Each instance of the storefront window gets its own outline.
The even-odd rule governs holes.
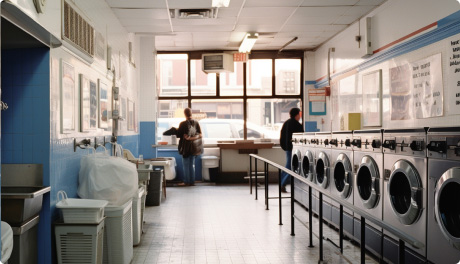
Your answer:
[[[247,95],[272,95],[272,59],[259,59],[257,60],[249,60],[247,64]]]
[[[227,72],[220,73],[220,95],[225,96],[242,96],[243,94],[243,90],[244,86],[243,82],[244,78],[243,73],[243,62],[235,62],[234,65],[234,72],[232,73],[225,73]]]
[[[157,124],[157,139],[160,141],[164,132],[172,127],[178,128],[180,123],[185,120],[184,113],[184,109],[188,107],[188,100],[159,100],[159,116]]]
[[[188,76],[187,78],[188,71],[187,66],[188,54],[157,54],[157,75],[158,81],[157,83],[160,96],[188,96]]]
[[[276,95],[300,95],[300,85],[301,87],[300,81],[301,63],[301,59],[275,59],[276,87]]]
[[[192,96],[200,96],[207,95],[211,96],[216,95],[216,73],[206,73],[202,71],[202,60],[191,60],[190,66],[191,78],[191,92]]]

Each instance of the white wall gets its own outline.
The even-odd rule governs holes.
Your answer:
[[[363,71],[355,67],[366,60],[360,57],[364,56],[363,41],[360,46],[355,40],[355,36],[363,34],[364,19],[361,19],[323,45],[315,51],[314,56],[307,54],[306,63],[314,63],[314,71],[307,65],[306,70],[306,80],[317,80],[327,75],[327,53],[329,48],[336,48],[331,57],[331,74],[333,78],[333,82],[339,80],[340,89],[346,88],[355,90],[357,100],[352,102],[339,101],[339,109],[343,110],[348,103],[350,107],[362,110],[362,76],[375,70],[382,69],[383,104],[382,123],[382,128],[393,128],[431,126],[442,126],[459,124],[459,116],[450,114],[445,102],[450,93],[448,73],[449,52],[448,40],[443,40],[384,62]],[[444,116],[429,119],[391,120],[390,109],[389,69],[403,64],[417,61],[439,53],[442,53],[444,100]],[[460,9],[460,4],[455,0],[444,1],[416,0],[401,1],[397,0],[389,0],[384,4],[367,15],[372,18],[372,49],[376,50],[452,14]],[[327,115],[320,117],[309,117],[305,119],[318,121],[318,126],[322,131],[333,130],[339,130],[340,117],[333,114],[331,106],[331,96],[327,100]],[[340,80],[345,72],[352,73],[346,80],[355,80],[355,87],[342,87],[345,85]],[[321,127],[321,118],[325,119],[325,124]],[[432,27],[419,34],[427,32],[437,27]],[[308,106],[308,100],[304,104]],[[404,41],[410,40],[413,36]],[[332,93],[337,92],[332,89]]]
[[[141,95],[140,102],[141,106],[140,121],[143,122],[149,122],[156,121],[157,106],[156,103],[156,82],[155,59],[156,53],[155,48],[155,41],[154,36],[140,36],[140,52],[141,56],[140,61],[140,89]]]

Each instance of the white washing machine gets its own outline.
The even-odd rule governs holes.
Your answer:
[[[388,224],[413,237],[426,246],[427,214],[426,212],[427,206],[427,170],[426,147],[426,129],[421,128],[419,129],[403,129],[385,130],[383,135],[384,169],[385,178],[384,185],[384,221]],[[384,259],[393,262],[392,256],[397,255],[398,249],[391,245],[391,238],[396,239],[392,242],[396,242],[400,239],[387,231],[384,231],[385,236],[384,251]],[[426,247],[416,249],[407,244],[407,248],[411,249],[422,257],[426,257]]]
[[[331,186],[331,169],[332,165],[331,158],[331,148],[330,144],[331,136],[331,132],[316,132],[315,135],[316,139],[315,158],[315,174],[316,184],[322,188],[326,193],[330,194]],[[323,198],[323,218],[329,222],[332,222],[332,210],[331,206],[334,205],[339,206],[334,202],[333,204],[331,199],[324,195]],[[318,202],[319,204],[319,197]]]
[[[427,244],[427,259],[434,263],[458,263],[460,260],[460,153],[460,127],[453,128],[430,128],[428,132],[428,187],[428,221]]]
[[[297,174],[301,174],[301,163],[302,159],[303,143],[303,133],[293,133],[292,138],[293,150],[292,148],[291,166],[291,170]]]
[[[353,149],[353,165],[355,173],[354,184],[354,205],[364,210],[379,219],[383,219],[383,165],[382,142],[382,130],[378,129],[374,130],[359,130],[353,131],[353,136],[351,144]],[[366,233],[366,248],[378,257],[382,254],[382,228],[369,221],[365,225]],[[359,243],[361,239],[361,216],[354,212],[354,237]]]
[[[353,196],[353,185],[354,181],[353,166],[353,152],[351,144],[352,136],[353,136],[352,131],[338,131],[336,132],[332,132],[332,137],[330,141],[331,148],[331,160],[332,164],[331,175],[331,194],[335,197],[353,204],[354,199]],[[352,238],[353,235],[353,211],[344,207],[343,224],[345,234]],[[339,228],[340,222],[340,211],[339,206],[332,206],[332,223]]]

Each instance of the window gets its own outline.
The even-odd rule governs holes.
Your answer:
[[[257,60],[249,60],[247,64],[247,95],[272,95],[272,59],[259,59]]]
[[[188,96],[188,71],[187,66],[188,54],[157,54],[157,71],[159,94],[161,96]]]
[[[243,69],[243,62],[235,62],[234,65],[234,72],[232,73],[220,73],[220,95],[223,96],[242,96],[243,94],[243,80],[244,76]]]
[[[234,73],[207,74],[202,71],[201,52],[182,52],[182,54],[168,54],[159,52],[157,65],[159,69],[157,73],[159,96],[159,115],[157,136],[161,138],[163,132],[172,127],[176,127],[184,120],[183,109],[187,107],[192,108],[193,118],[200,122],[205,144],[214,144],[218,141],[244,139],[246,134],[247,139],[268,139],[275,142],[279,140],[281,126],[289,117],[289,110],[294,107],[301,108],[302,100],[301,80],[302,72],[301,61],[303,57],[303,51],[293,52],[294,58],[273,59],[280,55],[276,52],[265,52],[255,55],[255,59],[251,59],[246,62],[234,62]]]
[[[202,64],[201,60],[191,60],[190,66],[191,78],[191,92],[192,96],[209,95],[209,96],[216,95],[216,73],[210,73],[206,74],[206,73],[202,71]]]
[[[300,81],[301,63],[301,59],[276,59],[275,62],[276,84],[276,95],[300,95]]]

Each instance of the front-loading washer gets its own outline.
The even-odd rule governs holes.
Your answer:
[[[315,167],[314,165],[316,184],[328,195],[330,195],[331,185],[331,168],[332,164],[331,159],[331,148],[330,144],[331,136],[331,132],[316,132],[315,137],[316,137],[315,160]],[[338,205],[334,202],[327,196],[323,194],[323,218],[329,222],[332,222],[332,210],[331,205]],[[319,204],[319,198],[317,203]]]
[[[427,253],[427,259],[433,263],[456,263],[460,262],[460,127],[455,127],[451,128],[429,128],[428,133],[427,147],[428,151],[428,211]]]
[[[331,161],[332,165],[331,174],[331,195],[335,197],[348,202],[348,203],[353,204],[353,185],[354,181],[353,166],[353,152],[351,142],[353,136],[352,131],[337,131],[332,133],[332,137],[330,141],[331,149]],[[343,215],[343,226],[345,234],[351,238],[353,235],[353,210],[343,207],[344,214]],[[340,208],[336,203],[332,208],[332,224],[339,228],[340,222]]]
[[[426,191],[427,189],[427,170],[426,147],[426,128],[419,128],[417,129],[390,129],[384,131],[383,140],[384,164],[384,215],[383,220],[400,231],[409,235],[426,245],[427,214],[426,215],[427,203]],[[384,250],[384,260],[394,262],[394,256],[397,256],[398,247],[391,243],[400,239],[388,231],[384,231],[385,239],[383,250]],[[426,246],[421,248],[417,248],[407,245],[408,250],[412,255],[426,257]],[[395,241],[390,241],[392,237]]]
[[[291,160],[291,170],[296,173],[300,175],[301,173],[301,163],[302,159],[303,143],[303,133],[293,133],[292,138],[292,144],[293,146]]]
[[[353,131],[353,137],[351,143],[353,150],[353,166],[355,174],[354,181],[354,205],[359,208],[366,211],[370,214],[379,219],[383,219],[383,201],[382,197],[383,191],[383,164],[382,141],[382,129],[375,129],[373,130],[359,130]],[[375,256],[380,257],[382,252],[382,228],[372,222],[368,221],[365,226],[366,237],[365,241],[366,245],[366,249],[373,253]],[[361,216],[354,212],[354,239],[360,243],[361,239]]]
[[[305,174],[303,173],[302,164],[303,163],[305,150],[310,143],[307,143],[307,138],[312,136],[314,139],[314,132],[308,132],[304,133],[294,133],[293,138],[294,142],[297,141],[296,145],[297,145],[295,153],[297,161],[296,162],[296,172],[300,175],[305,177]],[[309,203],[308,202],[308,186],[304,183],[298,179],[294,179],[294,197],[296,201],[306,208],[308,208]],[[312,139],[308,139],[309,141]],[[294,166],[294,164],[291,165]],[[294,151],[293,154],[294,156]]]

